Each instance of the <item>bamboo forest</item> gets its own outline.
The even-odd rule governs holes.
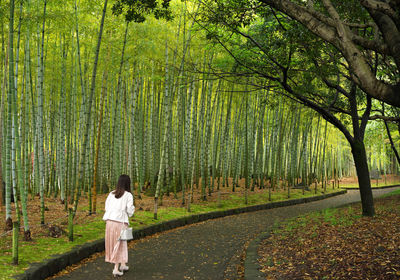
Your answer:
[[[3,221],[0,232],[1,280],[21,275],[19,279],[45,279],[58,273],[58,278],[88,279],[79,270],[62,270],[97,252],[104,251],[105,223],[102,219],[107,196],[114,190],[121,174],[129,175],[136,213],[129,220],[137,240],[149,235],[147,254],[155,253],[147,258],[138,251],[136,241],[129,243],[129,263],[133,270],[116,272],[140,279],[256,279],[246,264],[250,254],[250,241],[263,232],[272,231],[271,241],[259,246],[259,277],[269,279],[398,279],[400,272],[399,239],[378,243],[367,252],[376,252],[380,256],[362,255],[363,263],[350,263],[336,262],[337,274],[309,264],[306,256],[314,255],[315,260],[328,253],[330,248],[305,253],[300,250],[314,246],[309,243],[291,254],[284,250],[278,257],[275,245],[292,251],[295,241],[322,235],[314,216],[304,216],[288,228],[298,230],[284,241],[284,229],[274,232],[276,224],[307,213],[301,209],[281,216],[267,212],[251,226],[252,216],[238,220],[247,211],[251,215],[276,207],[286,214],[288,206],[307,202],[327,220],[323,223],[355,225],[360,219],[373,232],[376,219],[387,218],[381,224],[399,221],[399,195],[388,196],[395,200],[382,203],[376,196],[395,190],[400,183],[398,146],[400,139],[400,51],[400,2],[395,0],[352,0],[344,2],[336,0],[244,0],[0,0],[1,29],[0,100],[0,202]],[[214,225],[215,230],[228,231],[231,225],[237,225],[230,238],[238,251],[224,251],[222,233],[215,241],[215,253],[197,248],[203,241],[196,239],[211,234],[201,222],[197,227],[200,233],[188,233],[176,238],[186,244],[182,249],[167,246],[167,241],[152,244],[153,234],[179,234],[181,226],[209,219],[218,222],[223,215],[220,226]],[[98,240],[104,246],[59,268],[47,261],[54,254],[66,254],[77,247]],[[200,258],[195,262],[172,257],[170,267],[177,265],[175,271],[161,269],[169,258],[158,253],[175,250]],[[329,207],[347,205],[356,202],[355,210],[323,210]],[[92,268],[93,278],[104,279],[107,269]],[[343,258],[354,259],[348,252],[352,247],[363,246],[354,241],[344,249]],[[46,273],[35,270],[29,265],[35,262],[46,264]],[[298,229],[304,221],[311,222],[303,229],[314,228],[314,233],[304,234]],[[375,236],[400,236],[398,231]],[[297,265],[293,255],[304,255]],[[161,226],[175,221],[177,226]],[[398,213],[389,219],[385,213]],[[178,227],[177,232],[163,231]],[[363,232],[359,238],[369,238]]]

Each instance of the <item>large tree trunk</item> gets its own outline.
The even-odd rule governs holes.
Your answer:
[[[353,157],[354,159],[357,175],[359,182],[359,187],[361,199],[362,207],[362,212],[363,216],[374,216],[375,213],[372,193],[368,166],[366,153],[365,148],[363,141],[355,139],[351,144]]]

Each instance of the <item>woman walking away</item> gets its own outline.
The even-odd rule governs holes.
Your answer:
[[[106,221],[105,244],[105,261],[115,264],[113,271],[113,276],[122,276],[124,271],[128,271],[129,267],[125,265],[128,261],[128,252],[127,241],[119,240],[121,231],[129,225],[129,218],[133,215],[135,208],[133,204],[133,196],[130,191],[131,181],[129,175],[121,175],[118,180],[118,182],[115,190],[110,193],[107,198],[105,204],[105,213],[102,219]]]

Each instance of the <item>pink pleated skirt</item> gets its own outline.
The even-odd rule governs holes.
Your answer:
[[[127,226],[123,223],[110,220],[106,220],[105,243],[105,261],[112,263],[128,263],[128,252],[127,241],[122,241],[118,240],[122,229]]]

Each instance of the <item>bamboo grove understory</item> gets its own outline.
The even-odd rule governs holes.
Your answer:
[[[137,196],[150,195],[155,197],[154,215],[157,219],[157,205],[161,204],[163,196],[171,193],[190,209],[194,188],[200,190],[205,201],[210,194],[225,188],[236,189],[240,178],[245,178],[245,189],[261,188],[270,193],[278,189],[286,189],[289,197],[291,187],[318,185],[324,188],[328,180],[354,175],[354,166],[349,146],[342,135],[315,113],[293,102],[272,89],[260,89],[247,86],[243,79],[250,80],[254,77],[237,77],[237,81],[213,74],[213,68],[222,58],[221,50],[204,47],[191,19],[186,12],[186,3],[174,3],[176,15],[173,23],[127,23],[107,12],[107,1],[102,1],[93,13],[101,15],[104,10],[102,18],[80,11],[89,8],[74,1],[53,2],[28,0],[19,2],[10,1],[9,16],[2,15],[1,86],[1,176],[4,183],[5,218],[8,226],[12,225],[11,199],[14,201],[15,219],[23,224],[27,239],[29,236],[29,214],[26,210],[30,200],[37,196],[41,199],[41,223],[45,222],[44,210],[47,197],[59,198],[66,210],[70,207],[77,211],[80,195],[90,198],[90,213],[97,212],[96,194],[112,191],[119,174],[127,174],[132,178]],[[370,155],[370,166],[387,173],[394,172],[393,160],[387,156],[389,149],[382,140],[380,145],[369,148],[380,156]]]

